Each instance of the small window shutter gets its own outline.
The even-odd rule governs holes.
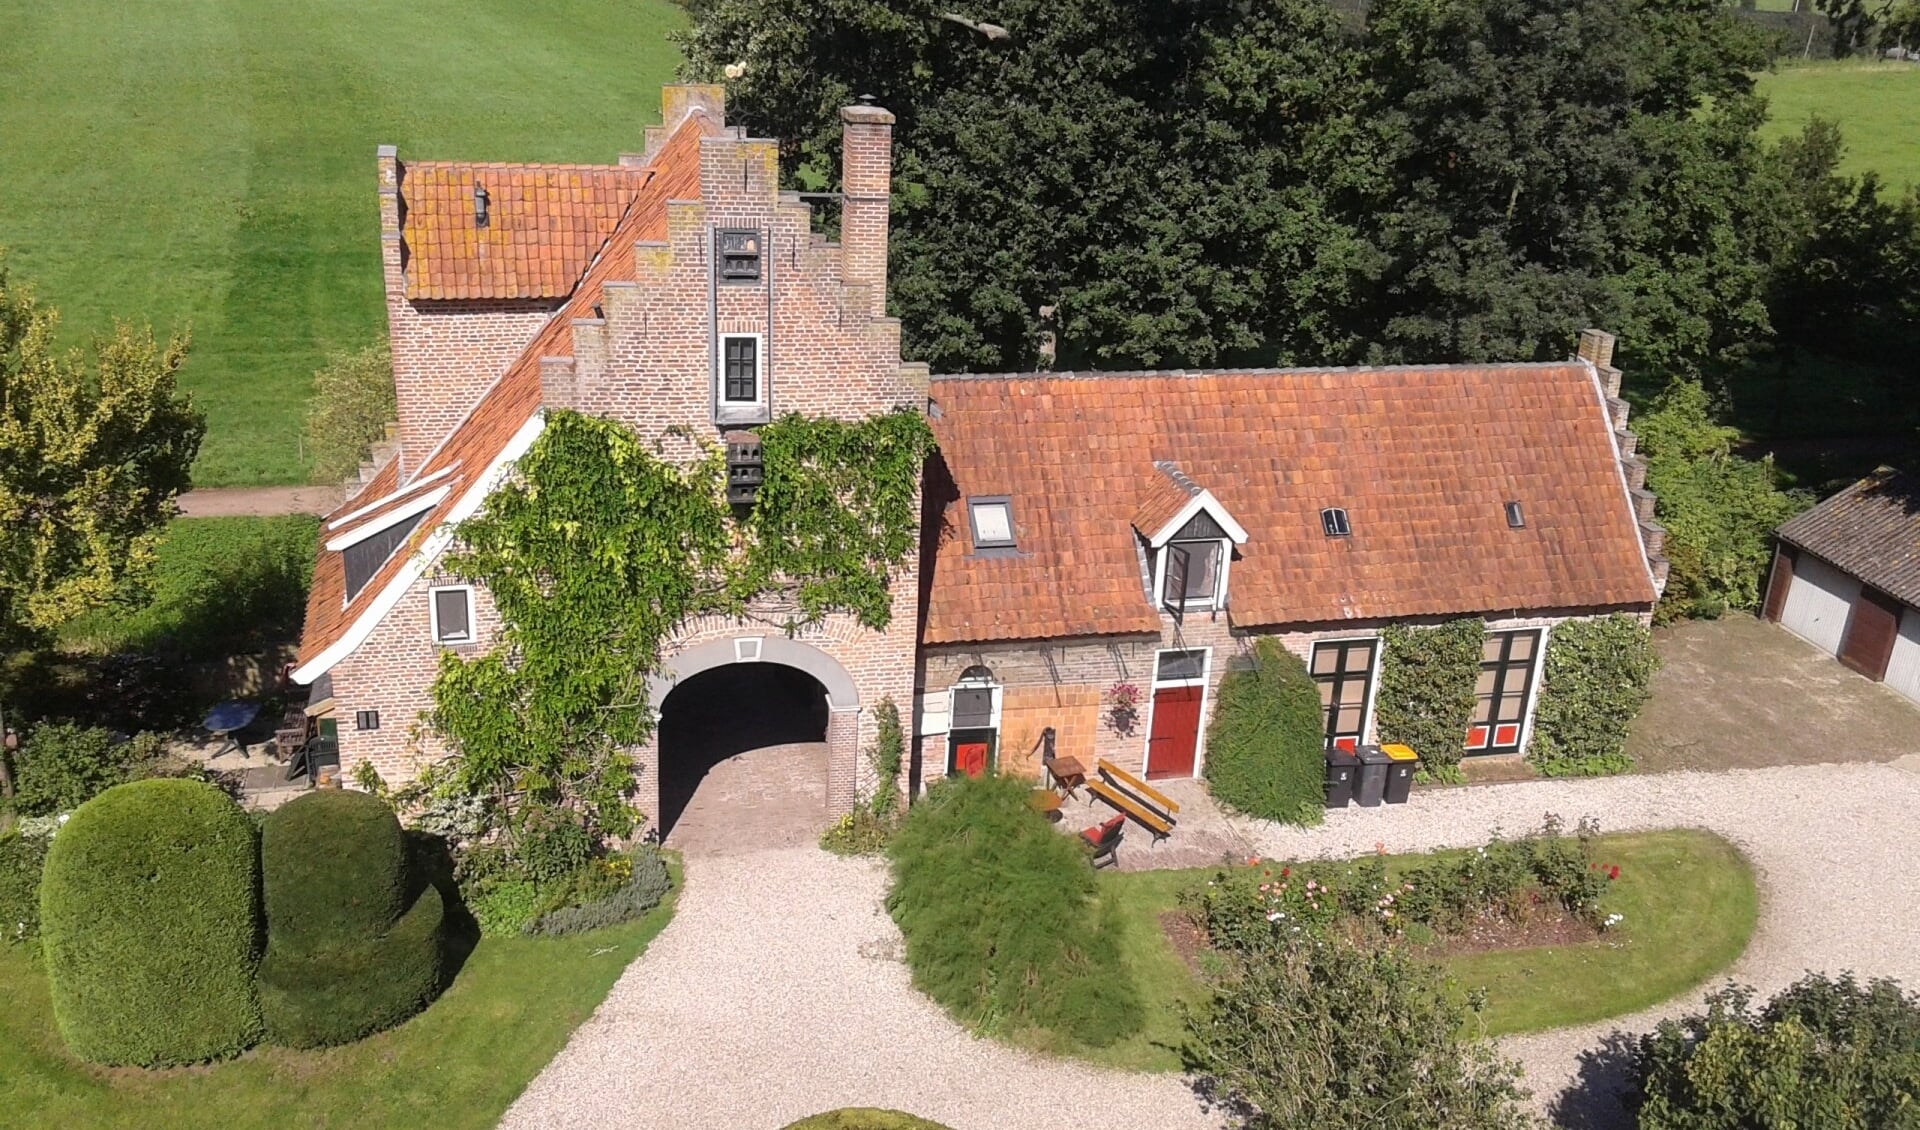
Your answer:
[[[470,639],[472,635],[469,595],[466,589],[443,589],[435,592],[436,612],[439,639],[443,641],[454,641]]]
[[[992,726],[992,688],[959,688],[955,691],[951,727],[956,730],[986,728]]]

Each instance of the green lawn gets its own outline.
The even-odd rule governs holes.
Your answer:
[[[210,428],[197,471],[199,485],[293,482],[304,478],[299,435],[312,372],[328,351],[367,344],[384,333],[374,187],[374,146],[394,142],[404,156],[512,160],[612,161],[619,151],[640,149],[643,127],[658,120],[658,86],[671,78],[678,56],[665,34],[685,21],[672,0],[433,1],[375,6],[336,0],[283,5],[266,0],[158,0],[104,5],[62,0],[0,1],[0,240],[16,273],[62,310],[68,330],[90,334],[118,318],[152,322],[160,332],[191,326],[196,346],[182,377],[209,415]]]
[[[1488,1003],[1483,1016],[1491,1035],[1543,1030],[1628,1014],[1689,990],[1731,964],[1744,949],[1757,917],[1757,894],[1750,866],[1734,847],[1715,835],[1697,830],[1604,836],[1599,842],[1600,861],[1621,866],[1621,877],[1611,886],[1604,909],[1624,915],[1622,926],[1595,941],[1576,945],[1457,956],[1444,962],[1460,990],[1484,989]],[[1140,986],[1149,1019],[1138,1037],[1104,1049],[1058,1049],[1094,1062],[1135,1070],[1175,1070],[1181,1065],[1177,1049],[1185,1032],[1179,1006],[1204,1000],[1204,990],[1164,938],[1158,915],[1177,908],[1180,891],[1209,879],[1218,869],[1103,874],[1100,882],[1121,896],[1127,921],[1122,951]],[[1389,873],[1401,872],[1454,853],[1390,858]]]
[[[153,1129],[218,1127],[224,1130],[295,1127],[388,1129],[394,1127],[485,1128],[494,1126],[505,1109],[598,1005],[626,965],[664,928],[672,912],[671,897],[639,922],[571,938],[483,940],[447,993],[427,1011],[400,1027],[351,1046],[311,1053],[269,1047],[213,1067],[161,1072],[92,1069],[68,1056],[53,1026],[46,981],[39,967],[19,947],[0,951],[0,1125]]]
[[[1874,170],[1896,190],[1920,184],[1920,65],[1828,60],[1804,63],[1783,62],[1777,71],[1759,76],[1758,90],[1770,100],[1770,117],[1764,132],[1774,137],[1795,133],[1815,114],[1839,123],[1847,146],[1841,170],[1852,175]]]
[[[123,651],[149,651],[170,645],[174,652],[192,658],[219,658],[298,637],[317,539],[318,518],[303,515],[279,517],[175,518],[158,549],[147,592],[85,614],[63,626],[58,639],[63,650],[101,654]]]

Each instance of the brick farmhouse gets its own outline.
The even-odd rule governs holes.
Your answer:
[[[296,676],[326,716],[348,778],[364,762],[395,783],[442,754],[420,725],[441,650],[484,650],[499,626],[487,596],[442,574],[439,556],[559,408],[617,419],[676,460],[789,412],[856,420],[906,405],[925,412],[941,447],[924,479],[922,551],[891,577],[894,617],[884,632],[837,614],[789,635],[754,620],[705,619],[680,626],[652,692],[658,710],[709,671],[782,668],[810,678],[827,749],[823,803],[841,812],[859,796],[876,705],[890,698],[912,726],[912,785],[989,762],[1032,773],[1044,728],[1063,754],[1097,755],[1154,778],[1200,773],[1213,691],[1259,635],[1275,635],[1308,662],[1322,686],[1330,742],[1370,741],[1382,627],[1481,616],[1490,629],[1469,753],[1523,752],[1548,633],[1567,617],[1651,612],[1667,572],[1607,335],[1589,330],[1566,363],[1373,368],[935,376],[900,357],[900,324],[885,315],[892,115],[872,105],[846,107],[838,241],[819,235],[810,203],[778,189],[777,144],[726,126],[720,87],[671,86],[643,151],[607,166],[413,162],[384,147],[377,158],[382,252],[399,421],[350,499],[324,522]],[[640,754],[643,812],[656,812],[660,776],[682,755],[655,738]],[[1116,687],[1138,695],[1135,723],[1115,725]]]

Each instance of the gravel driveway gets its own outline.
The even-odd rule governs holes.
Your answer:
[[[813,1112],[848,1105],[898,1107],[967,1130],[1081,1130],[1087,1125],[1163,1130],[1216,1126],[1179,1077],[1123,1074],[1035,1057],[970,1037],[912,989],[898,959],[898,934],[880,907],[885,873],[873,862],[839,860],[807,847],[746,856],[689,859],[689,884],[672,924],[626,972],[599,1010],[511,1108],[502,1125],[766,1130]],[[1761,875],[1760,927],[1732,975],[1770,993],[1808,968],[1890,975],[1920,986],[1920,870],[1908,843],[1920,805],[1920,757],[1890,765],[1811,766],[1489,786],[1428,792],[1404,807],[1336,812],[1322,828],[1302,831],[1238,820],[1238,831],[1265,855],[1287,857],[1415,851],[1482,843],[1491,831],[1524,832],[1550,810],[1571,821],[1591,814],[1609,831],[1695,826],[1711,828],[1743,847]],[[1618,1027],[1638,1029],[1693,1002],[1689,999],[1627,1020],[1506,1041],[1545,1107],[1581,1069],[1581,1056]],[[1558,1110],[1561,1120],[1586,1128],[1613,1122],[1605,1102]]]

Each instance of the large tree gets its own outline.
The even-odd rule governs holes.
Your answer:
[[[177,387],[175,375],[189,347],[183,337],[159,346],[149,330],[121,325],[86,351],[62,348],[57,341],[57,314],[11,281],[0,263],[0,649],[40,642],[63,622],[106,601],[149,567],[164,526],[174,514],[204,431],[204,420]],[[0,753],[0,787],[11,788]]]
[[[731,68],[730,111],[759,131],[787,138],[786,169],[800,182],[832,184],[837,174],[837,106],[868,93],[899,115],[892,304],[906,324],[908,350],[942,370],[1031,367],[1046,329],[1056,331],[1062,367],[1219,363],[1252,358],[1317,361],[1355,356],[1359,347],[1343,313],[1377,261],[1351,218],[1367,195],[1380,143],[1350,112],[1367,83],[1331,9],[1319,0],[1196,0],[1174,5],[1131,0],[1002,0],[978,15],[985,30],[926,0],[836,0],[803,6],[768,0],[710,0],[684,41],[690,75],[717,80]]]

